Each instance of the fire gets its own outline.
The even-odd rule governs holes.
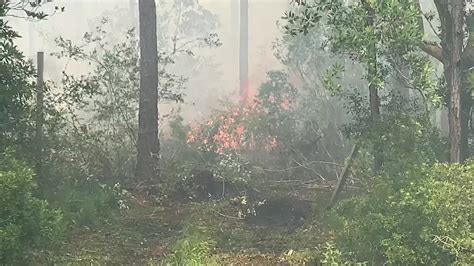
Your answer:
[[[205,122],[203,127],[193,126],[187,136],[187,144],[197,144],[201,146],[200,148],[205,151],[212,151],[222,155],[229,150],[254,149],[258,147],[256,137],[246,125],[252,115],[259,113],[265,113],[258,104],[255,100],[247,104],[233,108],[227,112]],[[273,150],[278,144],[277,138],[273,136],[268,136],[263,139],[261,147],[268,151]],[[208,128],[213,126],[217,126],[216,130],[211,132],[207,132]]]

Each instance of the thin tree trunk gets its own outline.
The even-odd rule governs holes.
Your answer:
[[[471,69],[473,65],[471,61],[469,64],[470,68],[463,67],[462,72],[462,97],[461,102],[462,100],[461,121],[461,127],[463,131],[461,135],[461,152],[463,161],[467,159],[471,156],[470,152],[469,141],[470,134],[469,133],[471,129],[469,124],[472,123],[471,118],[472,98],[473,84],[469,79],[473,72]]]
[[[240,98],[241,102],[246,102],[248,98],[249,94],[249,80],[248,76],[249,70],[249,45],[248,41],[249,37],[249,29],[248,25],[249,13],[249,4],[248,0],[240,0],[240,50],[239,55],[240,59],[239,66],[240,93]]]
[[[139,0],[139,25],[140,47],[140,82],[139,105],[139,123],[137,145],[137,154],[136,177],[142,179],[155,180],[159,175],[159,166],[158,168],[160,146],[158,136],[158,79],[157,36],[156,5],[154,0]]]
[[[378,93],[379,88],[375,81],[376,81],[378,75],[377,70],[377,61],[376,46],[374,41],[369,45],[368,57],[368,67],[369,89],[369,95],[370,113],[372,126],[373,128],[377,127],[380,121],[380,99]],[[374,172],[377,173],[381,170],[383,163],[383,152],[381,140],[381,136],[377,136],[373,143],[374,155]],[[374,11],[369,4],[364,1],[364,4],[368,12],[367,23],[369,27],[374,27]]]
[[[442,43],[445,62],[444,66],[446,82],[449,90],[449,121],[450,143],[450,160],[452,163],[461,162],[466,158],[464,158],[462,141],[466,132],[464,128],[462,116],[462,98],[463,94],[462,83],[462,74],[461,61],[464,33],[463,35],[464,11],[464,1],[456,0],[448,0],[445,7],[445,23],[443,35],[444,39]]]
[[[377,127],[380,121],[380,99],[378,93],[378,89],[376,85],[370,83],[369,87],[370,101],[370,109],[371,115],[372,127]],[[381,169],[383,165],[383,150],[380,136],[377,136],[374,142],[373,149],[374,147],[374,172],[378,173]]]
[[[463,86],[462,107],[462,129],[466,130],[462,135],[462,141],[463,159],[468,159],[471,155],[469,147],[469,138],[472,133],[473,128],[472,124],[474,121],[471,121],[472,117],[471,113],[471,109],[473,105],[473,97],[474,85],[470,78],[474,72],[474,12],[466,15],[466,23],[469,36],[466,47],[464,49],[462,56],[462,82]]]
[[[37,77],[36,100],[36,134],[35,138],[36,150],[36,172],[38,181],[42,182],[44,177],[43,172],[43,132],[44,116],[43,112],[44,92],[44,52],[37,52]]]

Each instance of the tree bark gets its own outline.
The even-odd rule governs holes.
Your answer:
[[[137,145],[137,154],[136,177],[140,179],[149,180],[153,180],[159,177],[159,151],[160,147],[158,135],[158,79],[157,36],[156,5],[154,0],[139,0],[139,26],[140,48],[140,81],[139,104],[139,121]]]
[[[369,94],[370,114],[372,127],[375,128],[377,127],[380,121],[380,98],[378,93],[379,89],[375,81],[376,81],[378,75],[377,64],[377,58],[376,45],[373,41],[368,48],[368,68],[369,90]],[[374,155],[374,172],[377,173],[381,170],[383,163],[383,152],[381,136],[377,136],[373,143]],[[375,16],[373,8],[365,1],[362,1],[367,11],[368,16],[367,19],[367,23],[369,27],[374,27],[374,16]]]
[[[353,147],[353,148],[349,156],[341,173],[340,177],[337,182],[334,190],[329,204],[327,208],[328,209],[332,208],[332,207],[335,203],[337,200],[338,196],[342,190],[345,185],[346,182],[349,175],[350,169],[357,154],[359,149],[359,145],[357,142]]]
[[[421,48],[424,52],[431,56],[439,61],[439,62],[444,63],[444,60],[443,53],[442,49],[438,44],[429,42],[424,42]]]
[[[36,119],[35,124],[36,134],[35,138],[36,150],[36,174],[39,182],[38,183],[42,182],[44,177],[43,170],[43,132],[44,116],[43,112],[44,92],[44,52],[37,52],[37,77],[36,100]]]
[[[447,86],[447,92],[449,97],[447,101],[448,108],[450,143],[450,162],[461,162],[470,156],[468,140],[469,140],[468,129],[472,99],[471,95],[472,85],[469,81],[468,77],[474,64],[474,37],[472,27],[474,26],[472,14],[466,14],[465,9],[465,1],[457,0],[434,0],[441,24],[441,47],[436,44],[426,43],[422,48],[426,53],[440,61],[444,66],[444,74]],[[467,27],[470,32],[468,43],[463,52],[464,27],[464,19],[466,19]]]
[[[462,105],[462,128],[466,131],[462,135],[462,147],[463,159],[467,159],[471,156],[471,152],[469,148],[469,139],[470,135],[474,136],[472,116],[471,111],[473,103],[473,93],[472,95],[474,85],[471,78],[474,73],[474,12],[466,15],[466,24],[469,35],[469,38],[463,52],[461,61],[462,69],[462,82],[463,86]]]
[[[456,0],[449,0],[445,1],[437,0],[435,2],[438,8],[442,23],[444,20],[444,25],[442,25],[442,34],[443,38],[442,42],[444,62],[444,69],[446,81],[449,92],[449,100],[448,104],[449,112],[450,151],[450,162],[455,163],[464,161],[463,146],[463,140],[465,137],[466,131],[463,124],[462,113],[462,98],[463,94],[462,81],[462,70],[461,59],[463,48],[463,44],[464,32],[463,28],[464,20],[464,1]]]
[[[240,98],[241,102],[246,102],[248,98],[249,94],[249,80],[248,76],[249,70],[249,34],[249,26],[248,22],[249,18],[249,0],[240,0],[240,41],[239,64],[239,69],[240,91]]]

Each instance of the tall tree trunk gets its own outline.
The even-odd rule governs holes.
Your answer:
[[[377,64],[377,60],[376,45],[373,41],[368,48],[368,68],[369,90],[369,96],[370,112],[372,127],[378,126],[380,119],[380,98],[378,93],[379,89],[376,82],[378,75]],[[374,151],[374,172],[378,173],[381,169],[383,164],[383,152],[381,136],[377,136],[377,137],[374,141],[373,147]],[[374,27],[374,11],[370,4],[365,1],[362,1],[367,11],[368,16],[367,19],[367,23],[369,27]]]
[[[466,24],[469,35],[469,38],[463,52],[462,57],[462,82],[463,86],[462,107],[462,128],[466,131],[462,136],[463,158],[468,158],[471,156],[471,152],[469,148],[469,137],[474,135],[474,129],[473,125],[474,121],[471,121],[472,118],[471,111],[473,104],[473,99],[474,85],[472,81],[472,78],[474,74],[474,12],[466,15]]]
[[[369,85],[369,92],[370,110],[372,126],[377,127],[380,121],[380,98],[378,94],[378,89],[377,85],[372,82]],[[382,140],[381,136],[377,136],[374,140],[374,172],[378,173],[381,169],[383,164],[383,155]],[[370,62],[371,66],[369,66],[369,76],[372,75],[376,75],[377,68],[376,64],[376,56],[374,56]]]
[[[44,52],[37,52],[37,77],[36,100],[36,119],[35,123],[36,131],[35,141],[36,147],[36,172],[38,180],[40,184],[44,181],[43,166],[43,132],[44,116],[43,112],[44,92]]]
[[[469,145],[469,139],[470,135],[474,132],[471,132],[473,123],[471,115],[472,102],[473,98],[472,97],[473,85],[470,79],[474,72],[471,68],[473,67],[473,61],[465,63],[469,65],[463,65],[462,70],[462,89],[461,104],[462,108],[461,113],[461,127],[463,131],[461,135],[461,148],[462,160],[465,160],[471,156],[471,153]]]
[[[159,160],[159,150],[160,148],[158,136],[158,79],[157,36],[156,5],[154,0],[139,0],[139,25],[140,47],[140,81],[139,104],[139,123],[137,145],[137,154],[136,177],[142,179],[147,179],[152,180],[159,177],[159,172],[158,164]]]
[[[463,140],[465,137],[466,131],[464,127],[462,116],[462,98],[463,94],[462,81],[462,75],[461,58],[462,54],[464,33],[463,29],[464,19],[464,1],[456,0],[448,0],[438,5],[445,5],[444,18],[445,23],[443,29],[443,39],[442,44],[445,61],[444,65],[446,82],[449,90],[449,100],[448,104],[449,110],[450,153],[450,162],[463,162],[465,154],[463,154]]]
[[[444,66],[444,73],[446,81],[449,98],[447,102],[449,114],[448,113],[450,141],[451,143],[450,152],[450,162],[461,162],[470,156],[468,141],[469,136],[468,132],[468,128],[472,103],[472,98],[471,94],[472,88],[468,78],[472,71],[474,64],[474,19],[473,14],[465,14],[465,0],[434,0],[438,13],[441,24],[441,47],[436,44],[430,43],[426,43],[422,48],[426,53],[439,60]],[[468,43],[463,52],[464,24],[464,18],[466,18],[467,29],[470,31]],[[422,28],[422,19],[420,19],[421,23]]]
[[[249,0],[240,0],[240,36],[239,69],[240,91],[240,98],[241,102],[246,102],[249,95],[249,59],[249,29],[248,25],[249,15]]]

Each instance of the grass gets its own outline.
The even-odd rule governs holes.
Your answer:
[[[71,230],[63,246],[57,251],[49,253],[43,252],[37,254],[39,264],[83,264],[100,265],[109,264],[130,265],[159,264],[172,255],[174,247],[178,240],[192,238],[189,228],[193,228],[193,235],[197,234],[214,243],[215,247],[212,251],[212,255],[219,264],[236,264],[241,265],[254,264],[276,264],[290,251],[307,250],[318,251],[327,240],[331,238],[331,234],[325,225],[326,216],[322,202],[328,198],[329,191],[320,191],[313,189],[299,190],[299,196],[305,197],[322,205],[315,204],[312,218],[306,220],[303,226],[294,230],[286,227],[259,226],[251,225],[236,217],[236,210],[230,204],[228,200],[184,204],[172,202],[159,203],[142,195],[140,200],[135,199],[128,210],[118,210],[107,218],[91,228],[87,227],[76,228]]]

